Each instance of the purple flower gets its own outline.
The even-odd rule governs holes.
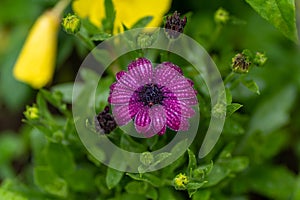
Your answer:
[[[150,137],[156,134],[161,135],[165,133],[167,127],[176,131],[187,131],[189,127],[188,119],[192,117],[195,113],[191,106],[197,104],[196,92],[193,88],[193,82],[183,76],[182,70],[177,66],[170,62],[164,62],[153,68],[152,64],[147,58],[139,58],[129,64],[127,72],[121,71],[116,74],[117,81],[110,86],[110,94],[108,100],[113,106],[112,112],[116,121],[119,126],[126,125],[133,119],[136,131],[143,134],[147,137]]]

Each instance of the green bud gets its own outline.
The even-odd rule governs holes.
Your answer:
[[[258,66],[260,66],[264,65],[267,60],[267,58],[265,54],[260,52],[256,52],[255,57],[254,55],[253,63]]]
[[[247,73],[249,72],[249,68],[251,63],[249,57],[247,56],[243,53],[239,53],[235,55],[232,59],[232,68],[233,72],[240,73]]]
[[[61,23],[65,32],[69,34],[76,34],[80,29],[81,23],[80,19],[75,15],[69,14],[64,18],[62,19],[62,23]]]
[[[144,48],[150,47],[153,41],[153,37],[151,35],[144,33],[140,33],[137,38],[137,42],[138,46],[139,47],[143,49]]]
[[[152,153],[148,152],[143,152],[140,156],[140,161],[143,165],[148,166],[154,161],[154,157],[153,157]]]
[[[185,190],[187,185],[189,181],[188,178],[185,174],[179,173],[181,174],[176,175],[176,176],[173,180],[173,184],[176,190]]]
[[[35,104],[32,106],[26,106],[26,111],[24,113],[25,117],[29,120],[31,120],[38,119],[39,117],[39,111]]]
[[[64,133],[61,131],[59,130],[53,133],[53,139],[58,142],[62,141],[64,137]]]
[[[219,24],[226,24],[229,19],[229,14],[225,9],[221,8],[219,8],[215,13],[214,18],[215,22]]]
[[[226,110],[227,108],[225,103],[218,103],[213,107],[212,112],[212,116],[213,116],[217,118],[222,118],[226,117]]]

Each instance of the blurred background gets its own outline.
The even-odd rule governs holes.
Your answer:
[[[260,166],[273,172],[267,176],[276,176],[274,180],[283,181],[289,181],[281,177],[299,177],[300,161],[300,53],[299,46],[285,37],[275,28],[259,16],[244,0],[213,0],[187,1],[173,0],[169,13],[176,11],[189,17],[184,33],[190,36],[204,46],[219,68],[223,76],[230,73],[231,58],[237,53],[245,49],[264,52],[269,59],[263,68],[253,68],[247,76],[256,81],[260,88],[260,95],[252,93],[240,84],[233,92],[233,101],[244,105],[239,112],[244,115],[246,135],[240,142],[244,142],[243,148],[237,149],[237,153],[249,155],[251,165]],[[21,122],[26,105],[34,103],[38,91],[14,79],[12,72],[13,67],[30,28],[36,19],[48,8],[53,7],[57,1],[53,0],[0,0],[0,104],[1,108],[0,115],[0,183],[4,178],[13,177],[21,173],[25,165],[30,161],[31,153],[29,146],[27,131],[31,128]],[[55,73],[53,80],[46,88],[50,88],[54,85],[73,81],[82,62],[88,51],[78,38],[67,34],[60,29],[58,37],[58,48]],[[250,185],[253,199],[268,199],[260,189],[261,185],[270,189],[277,189],[258,179],[252,184],[251,180],[241,178],[241,182],[246,182]],[[216,25],[214,19],[214,14],[220,6],[229,12],[231,19],[216,35]],[[262,177],[265,172],[261,170],[261,174],[255,174]],[[70,6],[66,12],[72,12]]]

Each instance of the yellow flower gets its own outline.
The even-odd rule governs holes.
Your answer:
[[[60,16],[65,7],[69,4],[70,0],[60,0],[57,4],[52,10],[44,12],[37,20],[31,29],[19,56],[14,67],[13,72],[14,77],[18,80],[24,82],[28,84],[34,88],[40,88],[44,86],[51,81],[54,71],[55,67],[55,63],[57,44],[57,33],[59,28],[60,22]]]
[[[30,85],[34,88],[40,88],[46,85],[51,79],[54,71],[57,41],[57,34],[59,26],[59,17],[55,12],[47,11],[37,19],[30,32],[26,40],[22,50],[16,63],[14,67],[13,73],[15,78],[20,81],[24,82]]]
[[[116,11],[116,15],[114,27],[114,33],[118,32],[123,31],[122,23],[127,27],[130,27],[136,23],[140,19],[147,16],[151,16],[153,17],[152,21],[147,26],[151,27],[159,26],[162,21],[163,16],[169,9],[171,4],[171,0],[112,0],[114,7]],[[102,19],[104,19],[105,15],[104,0],[74,0],[73,5],[73,9],[81,18],[88,17],[91,21],[91,22],[100,27]]]

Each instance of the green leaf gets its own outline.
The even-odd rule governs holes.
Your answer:
[[[235,157],[227,160],[223,160],[219,162],[218,163],[229,169],[232,172],[239,172],[243,170],[247,167],[248,167],[249,163],[249,159],[247,157],[243,157],[241,156],[239,157]]]
[[[206,182],[189,182],[187,185],[187,189],[190,190],[196,190],[202,187]]]
[[[74,83],[64,83],[62,84],[56,85],[51,88],[52,91],[54,92],[58,92],[58,90],[61,94],[62,93],[63,97],[62,95],[62,100],[67,103],[72,103],[72,96]]]
[[[232,135],[236,136],[237,135],[241,135],[245,133],[245,130],[242,124],[235,119],[229,118],[227,118],[225,122],[222,134]]]
[[[152,186],[148,185],[148,189],[146,193],[146,197],[153,200],[157,200],[158,198],[158,193],[156,189]]]
[[[104,29],[104,31],[111,33],[113,32],[115,18],[116,16],[116,10],[115,12],[114,6],[112,0],[105,0],[104,2],[105,8],[105,12],[106,18],[102,20],[102,25]]]
[[[93,41],[103,41],[110,38],[112,35],[108,33],[107,33],[103,32],[105,33],[101,33],[93,35],[90,39]]]
[[[68,189],[67,182],[63,179],[58,176],[48,167],[43,166],[39,166],[34,168],[34,182],[35,180],[36,185],[46,192],[53,195],[64,198],[67,197],[68,193]]]
[[[243,105],[237,103],[233,103],[227,106],[227,110],[226,117],[229,117],[235,112],[243,106]]]
[[[265,96],[264,100],[260,102],[256,107],[253,114],[250,122],[248,132],[252,133],[256,131],[261,131],[265,134],[269,133],[275,130],[283,125],[288,122],[289,118],[289,114],[288,113],[291,108],[296,97],[296,89],[293,85],[289,85],[277,90],[275,94]]]
[[[295,4],[294,0],[246,0],[246,1],[256,12],[282,32],[286,37],[296,42],[298,39],[296,26],[295,13]]]
[[[223,167],[219,165],[214,165],[211,172],[205,179],[208,182],[202,187],[209,187],[213,186],[217,184],[224,179],[230,174],[230,170],[227,168]]]
[[[11,162],[11,161],[19,156],[24,152],[25,148],[22,140],[20,139],[22,138],[17,136],[19,135],[14,134],[11,132],[2,132],[0,135],[0,150],[1,154],[0,159],[0,166],[3,164]]]
[[[193,172],[192,176],[195,178],[201,179],[210,174],[210,173],[213,168],[213,161],[212,161],[208,164],[202,165],[196,168]]]
[[[192,172],[195,168],[196,170],[197,164],[197,162],[195,154],[189,149],[187,150],[188,152],[189,161],[188,166],[188,173]]]
[[[280,166],[262,165],[253,166],[248,170],[246,172],[243,176],[239,176],[237,180],[234,183],[233,188],[239,192],[244,192],[248,190],[262,195],[271,199],[291,199],[292,195],[292,191],[296,184],[296,179],[293,173],[285,168]]]
[[[169,187],[160,187],[159,190],[159,199],[162,200],[182,200],[186,199],[185,196],[182,195],[182,193],[175,191],[173,188]]]
[[[77,169],[72,173],[68,175],[67,174],[66,180],[68,183],[71,189],[72,189],[79,192],[95,192],[96,188],[96,185],[94,184],[95,174],[93,168],[86,166],[81,166],[81,167]]]
[[[0,200],[26,200],[28,199],[19,194],[11,191],[5,190],[7,189],[0,188]]]
[[[226,96],[226,101],[228,105],[232,103],[232,95],[229,89],[227,88],[225,88]]]
[[[251,91],[254,93],[258,94],[259,96],[260,94],[259,88],[258,86],[254,80],[242,80],[242,84],[246,87]]]
[[[140,181],[144,181],[148,183],[149,183],[155,187],[158,187],[162,185],[162,181],[161,178],[158,177],[152,174],[148,173],[140,174],[142,175],[138,174],[126,173],[126,175],[127,175],[133,179],[136,180]]]
[[[47,162],[54,172],[63,177],[64,176],[74,172],[75,168],[75,163],[74,161],[72,152],[65,146],[61,144],[53,143],[50,142],[47,146],[46,149],[46,160]]]
[[[151,16],[146,16],[142,18],[137,21],[131,28],[132,29],[137,28],[141,28],[145,27],[152,21],[153,17]]]
[[[119,171],[112,168],[107,168],[106,181],[107,186],[110,190],[111,189],[117,186],[117,185],[121,180],[123,176],[124,172]]]
[[[299,174],[294,188],[293,196],[292,200],[296,200],[300,199],[300,188],[299,190],[300,186],[300,176]]]
[[[134,194],[145,194],[148,188],[148,184],[146,182],[136,181],[131,181],[133,182],[129,182],[125,187],[125,191],[126,189],[127,193]]]
[[[192,200],[208,200],[210,199],[211,191],[209,190],[199,190],[192,196]]]

